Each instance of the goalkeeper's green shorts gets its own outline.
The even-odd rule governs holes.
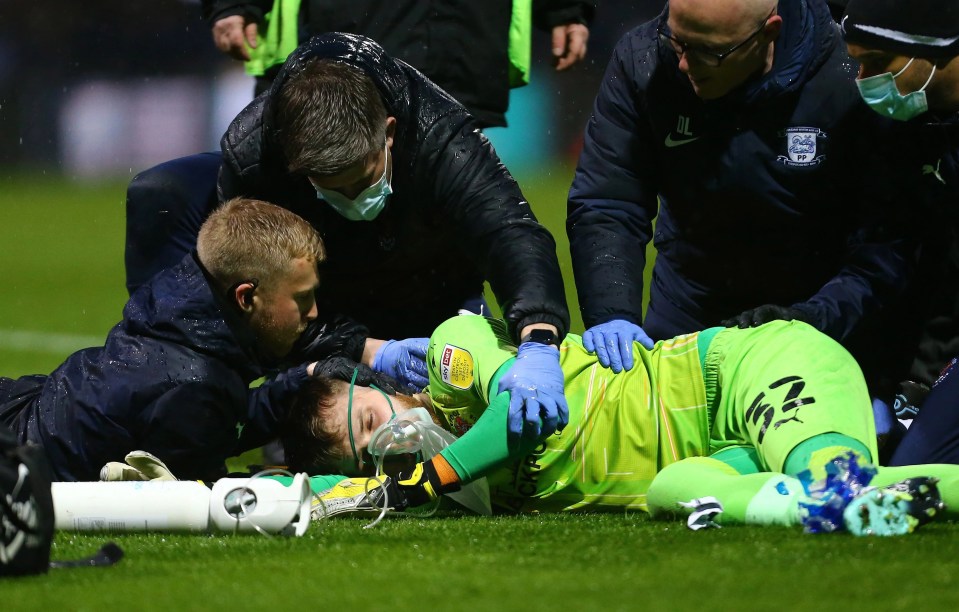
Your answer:
[[[803,441],[820,434],[837,433],[859,440],[877,457],[875,428],[869,394],[860,368],[851,355],[835,341],[806,324],[798,321],[775,321],[756,328],[743,329],[731,328],[719,332],[710,343],[704,362],[704,379],[711,423],[710,453],[738,446],[753,446],[758,452],[756,469],[763,471],[782,471],[789,452]]]

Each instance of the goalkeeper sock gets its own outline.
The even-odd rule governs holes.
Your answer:
[[[714,520],[721,524],[778,525],[799,525],[798,501],[806,498],[799,480],[781,474],[771,473],[740,474],[735,469],[721,461],[707,457],[692,457],[669,465],[656,476],[647,493],[647,501],[650,514],[655,518],[665,518],[686,515],[691,511],[681,503],[708,496],[716,497],[722,504],[725,510]]]
[[[860,464],[873,462],[875,459],[865,444],[851,437],[836,433],[826,433],[813,436],[803,441],[790,451],[784,463],[782,471],[789,475],[795,476],[808,469],[812,474],[813,481],[826,477],[825,466],[831,462],[834,458],[842,456],[850,450],[858,455]]]

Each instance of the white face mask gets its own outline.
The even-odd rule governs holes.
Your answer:
[[[318,198],[325,201],[342,216],[351,221],[372,221],[380,214],[385,207],[387,197],[393,193],[388,175],[389,148],[385,145],[384,152],[385,160],[383,173],[379,180],[365,189],[354,199],[348,198],[338,191],[321,188],[313,184]]]

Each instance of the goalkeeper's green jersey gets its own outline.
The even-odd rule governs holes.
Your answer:
[[[509,400],[508,393],[497,394],[498,381],[512,363],[517,353],[502,321],[476,316],[458,316],[444,323],[432,335],[427,359],[430,369],[430,393],[438,416],[445,420],[445,427],[461,438],[442,453],[464,479],[487,476],[493,504],[513,511],[633,508],[645,510],[648,485],[660,469],[683,458],[708,454],[710,425],[700,356],[713,331],[689,334],[656,344],[651,351],[634,343],[635,367],[616,376],[583,348],[581,337],[569,334],[559,349],[570,415],[568,426],[517,459],[509,460],[506,448],[506,416]]]

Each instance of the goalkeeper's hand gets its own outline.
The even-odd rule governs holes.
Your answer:
[[[311,514],[314,520],[349,512],[381,512],[385,504],[389,510],[400,511],[412,506],[419,506],[435,500],[443,493],[459,490],[461,486],[457,483],[442,485],[431,460],[416,464],[410,472],[401,472],[394,478],[384,475],[373,477],[353,477],[344,479],[331,488],[314,497]]]
[[[149,481],[153,480],[166,481],[173,481],[177,479],[162,460],[148,452],[137,450],[127,454],[125,458],[126,463],[116,462],[110,462],[104,465],[100,473],[100,481]]]
[[[436,500],[440,495],[461,489],[459,483],[442,485],[432,461],[427,461],[415,465],[411,471],[399,473],[396,478],[397,489],[404,498],[405,504],[413,507],[423,505]]]

